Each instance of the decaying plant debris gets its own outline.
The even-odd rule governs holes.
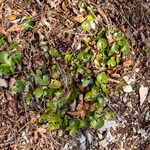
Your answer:
[[[100,150],[102,149],[149,150],[149,125],[150,117],[149,104],[150,96],[149,92],[150,82],[150,71],[149,58],[150,40],[149,33],[150,19],[149,2],[145,0],[128,1],[124,0],[115,1],[107,0],[88,0],[84,1],[72,0],[48,0],[44,1],[36,0],[22,1],[14,0],[12,1],[0,0],[0,129],[1,133],[0,138],[0,145],[1,149],[37,149],[35,150],[60,149],[64,150],[73,149],[89,149]],[[60,108],[66,106],[65,113],[72,120],[77,119],[69,124],[67,128],[60,128],[59,122],[60,118],[52,116],[49,122],[39,122],[43,113],[50,107],[50,98],[44,93],[55,95],[52,99],[56,107]],[[99,118],[106,118],[97,124],[97,120],[91,120],[91,124],[86,128],[80,128],[76,134],[77,127],[74,123],[85,119],[88,115],[89,110]],[[95,92],[99,90],[98,101],[93,102],[92,92],[96,86],[100,87]],[[116,35],[125,39],[122,47],[117,45],[121,40]],[[70,100],[69,104],[68,101],[60,107],[61,100]],[[98,103],[105,108],[101,114],[102,109],[98,107]],[[97,130],[92,129],[101,127],[101,122],[103,127]],[[53,94],[49,89],[55,89]],[[49,131],[49,128],[59,130]],[[58,112],[51,112],[56,115]],[[74,83],[69,85],[67,83]],[[58,102],[58,96],[60,101]]]

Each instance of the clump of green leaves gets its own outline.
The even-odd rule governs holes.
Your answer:
[[[7,47],[5,51],[0,52],[0,76],[3,76],[8,75],[12,73],[14,73],[15,70],[17,65],[21,64],[21,58],[22,54],[21,52],[17,50],[13,52],[11,52],[12,49],[16,49],[17,47],[18,46],[14,43],[11,44]],[[4,38],[1,38],[0,43],[1,44],[7,43],[4,40]]]
[[[36,81],[36,87],[32,92],[28,94],[26,100],[29,105],[30,99],[34,99],[40,104],[44,99],[49,100],[47,107],[45,111],[40,118],[40,122],[48,122],[50,130],[64,129],[66,131],[73,137],[80,131],[86,130],[87,128],[96,129],[94,130],[101,128],[106,120],[110,120],[115,116],[114,112],[110,112],[106,111],[105,107],[107,106],[105,100],[100,96],[104,94],[109,95],[109,72],[108,70],[113,68],[118,65],[121,59],[120,56],[129,53],[129,45],[121,34],[112,29],[107,30],[103,28],[97,33],[96,37],[83,39],[81,48],[79,51],[72,54],[68,53],[64,56],[62,56],[57,49],[46,50],[53,59],[49,70],[51,75],[49,78],[41,70],[37,69],[34,78],[35,83]],[[65,86],[62,70],[67,72],[67,76],[70,78],[69,83]],[[88,6],[82,6],[89,11],[88,21],[94,19],[94,16],[90,13],[92,12]],[[76,102],[76,106],[73,110],[71,104]],[[64,68],[59,68],[59,63],[63,63]],[[95,45],[90,45],[90,43],[95,43]]]
[[[48,84],[49,79],[48,75],[45,74],[44,76],[43,73],[40,69],[36,69],[36,72],[34,77],[35,79],[36,84],[39,85],[37,84],[42,85],[44,85]]]

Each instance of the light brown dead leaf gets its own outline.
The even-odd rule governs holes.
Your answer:
[[[87,111],[84,110],[80,111],[80,115],[82,119],[85,118],[86,114],[86,112]]]
[[[75,117],[80,116],[80,112],[79,111],[75,111],[73,112],[67,112],[68,114]]]
[[[65,95],[64,100],[66,100],[70,97],[71,93],[71,91],[70,91]]]
[[[111,44],[115,41],[114,40],[112,36],[111,35],[107,35],[108,43]]]
[[[1,33],[4,33],[2,34],[7,35],[6,29],[0,26],[0,29]]]
[[[15,15],[9,15],[8,17],[8,21],[9,19],[11,21],[16,19],[18,17]]]
[[[126,60],[123,64],[124,67],[129,67],[133,65],[134,63],[134,61],[132,60]]]
[[[76,6],[79,1],[80,0],[72,0],[72,5],[75,6]]]
[[[11,26],[11,27],[7,29],[7,33],[8,32],[20,31],[24,30],[24,29],[23,25],[15,24]]]
[[[77,111],[79,111],[83,109],[83,105],[82,104],[78,104],[76,108]]]
[[[87,111],[89,108],[89,104],[87,103],[85,103],[83,107],[83,109]]]
[[[77,15],[79,16],[74,17],[74,20],[80,23],[81,23],[86,19],[81,15]]]
[[[44,128],[40,127],[37,129],[37,132],[41,133],[39,134],[45,133],[48,131]]]
[[[65,11],[67,11],[67,7],[65,1],[63,1],[62,4],[62,9]]]

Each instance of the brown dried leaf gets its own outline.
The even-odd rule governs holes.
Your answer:
[[[123,64],[124,67],[129,67],[133,65],[134,61],[132,60],[126,60]]]
[[[81,111],[83,109],[83,105],[82,104],[78,104],[76,108],[77,111]]]
[[[10,21],[14,20],[18,17],[15,15],[9,15],[8,18]]]
[[[76,111],[72,112],[67,112],[68,114],[75,117],[80,116],[80,111]]]
[[[15,25],[12,25],[9,29],[8,27],[7,32],[9,32],[20,31],[24,30],[24,29],[23,25],[13,24]]]
[[[74,20],[80,23],[81,23],[86,19],[81,15],[77,15],[79,16],[74,17]]]
[[[87,103],[85,103],[83,107],[83,109],[87,111],[89,108],[89,104]]]
[[[107,39],[110,45],[111,44],[115,41],[114,40],[113,37],[111,35],[107,35]]]
[[[87,111],[84,110],[80,111],[80,115],[82,119],[85,118],[86,114],[86,112]]]

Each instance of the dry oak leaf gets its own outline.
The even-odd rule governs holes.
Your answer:
[[[78,111],[82,110],[83,106],[83,105],[79,103],[76,108],[77,112]]]
[[[126,60],[123,64],[124,67],[129,67],[133,65],[134,63],[134,61],[132,60]]]
[[[11,26],[11,27],[7,29],[7,33],[8,32],[20,31],[24,30],[24,29],[23,25],[15,24]]]
[[[74,20],[80,23],[81,23],[86,19],[81,15],[77,15],[79,16],[74,17]]]
[[[9,15],[8,18],[10,21],[14,20],[18,17],[15,15]]]

